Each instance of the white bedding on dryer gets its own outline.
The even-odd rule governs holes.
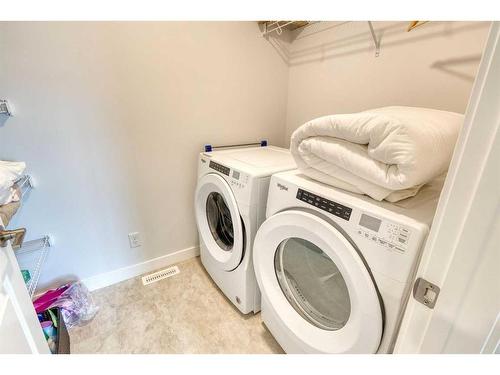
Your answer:
[[[408,107],[384,107],[359,113],[324,116],[308,122],[297,129],[291,137],[291,152],[300,171],[308,176],[321,182],[353,192],[368,195],[377,200],[398,201],[415,195],[422,186],[447,171],[463,120],[463,114],[424,108]]]

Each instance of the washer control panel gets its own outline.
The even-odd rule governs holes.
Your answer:
[[[402,225],[383,220],[365,213],[362,213],[359,221],[359,225],[357,230],[357,234],[364,238],[388,249],[395,252],[403,253],[406,251],[409,241],[411,233],[409,229]]]
[[[231,187],[241,189],[245,187],[248,183],[249,177],[250,176],[239,171],[237,171],[233,169],[230,174],[230,177],[229,182],[231,186]]]
[[[232,188],[243,189],[248,183],[249,175],[223,165],[214,161],[210,161],[208,167],[227,176],[229,178],[225,179],[228,181]]]
[[[321,197],[317,195],[299,188],[296,197],[299,201],[300,200],[316,207],[343,219],[349,221],[352,212],[352,208],[343,205],[338,203]]]
[[[210,161],[209,163],[209,167],[217,171],[226,175],[227,176],[229,176],[230,172],[230,168],[222,165],[213,161]]]

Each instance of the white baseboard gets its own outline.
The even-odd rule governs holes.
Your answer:
[[[159,257],[143,262],[104,273],[84,279],[83,282],[90,291],[96,290],[149,272],[195,257],[199,255],[199,247],[197,246],[184,249]]]

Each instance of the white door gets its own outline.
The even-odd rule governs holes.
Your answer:
[[[42,353],[46,354],[50,353],[47,343],[45,339],[33,306],[26,288],[12,248],[9,242],[6,247],[0,247],[0,354]]]
[[[440,287],[440,293],[435,297],[431,290],[429,298],[436,300],[434,308],[429,308],[413,298],[409,300],[394,352],[401,353],[500,353],[500,156],[500,23],[493,22],[468,107],[463,129],[459,139],[429,237],[416,275]]]
[[[279,342],[287,352],[324,353],[375,353],[379,346],[382,334],[383,321],[381,304],[375,284],[359,253],[342,233],[320,217],[307,212],[296,210],[288,210],[272,216],[263,223],[256,236],[254,243],[254,264],[257,280],[269,311],[263,311],[264,315],[271,315],[279,319],[288,339]]]
[[[220,266],[222,270],[230,271],[236,268],[240,263],[243,257],[245,236],[242,221],[234,195],[228,183],[220,176],[214,173],[209,173],[199,180],[195,195],[195,212],[200,238],[205,246],[201,251],[208,251],[210,255]]]

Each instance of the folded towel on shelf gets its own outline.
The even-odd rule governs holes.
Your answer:
[[[12,202],[4,205],[0,205],[0,224],[6,227],[9,225],[10,221],[12,218],[16,213],[20,206],[20,202],[18,201],[16,202]]]
[[[359,113],[332,115],[318,118],[308,122],[297,129],[291,136],[291,152],[300,171],[308,176],[321,182],[353,192],[368,195],[379,201],[384,199],[393,202],[414,196],[423,185],[447,171],[463,120],[463,114],[424,108],[406,107],[384,107]]]
[[[11,202],[19,201],[20,197],[20,191],[14,187],[15,181],[19,179],[22,175],[27,165],[23,162],[0,161],[0,205],[7,204]]]

